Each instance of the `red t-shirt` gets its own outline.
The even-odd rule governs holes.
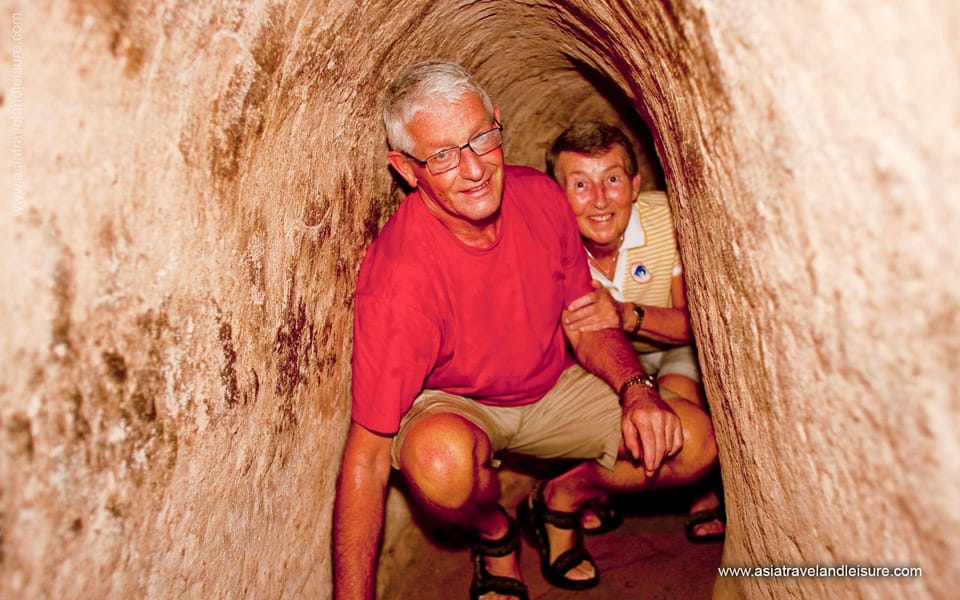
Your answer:
[[[500,237],[491,248],[477,249],[463,244],[435,217],[427,211],[418,190],[407,196],[367,251],[359,275],[355,305],[352,389],[352,419],[367,429],[384,434],[395,434],[403,416],[422,389],[440,389],[487,404],[513,406],[535,402],[553,387],[561,372],[571,364],[560,323],[561,310],[574,299],[591,291],[590,276],[576,222],[562,191],[548,176],[530,168],[505,166]]]

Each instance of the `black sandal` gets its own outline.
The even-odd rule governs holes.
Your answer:
[[[599,497],[591,500],[586,503],[581,510],[581,513],[588,510],[596,516],[599,522],[597,526],[591,528],[583,527],[585,535],[598,535],[612,531],[618,528],[623,523],[623,517],[616,509],[608,498],[604,498]]]
[[[689,542],[698,544],[703,543],[710,543],[725,540],[726,518],[725,508],[722,499],[720,503],[716,508],[697,511],[689,515],[685,525],[685,534]],[[715,520],[721,522],[724,526],[724,531],[716,533],[711,533],[698,535],[695,528],[699,525],[708,523]]]
[[[471,555],[475,566],[470,588],[470,600],[477,600],[483,595],[491,592],[503,595],[513,596],[523,600],[529,600],[528,590],[524,583],[511,577],[495,575],[488,572],[484,561],[484,557],[502,557],[517,551],[519,560],[520,538],[519,529],[515,521],[501,506],[497,506],[508,520],[508,532],[498,540],[489,540],[481,538],[478,534],[474,534],[471,545]]]
[[[564,512],[548,509],[542,495],[542,483],[538,483],[526,499],[518,508],[520,519],[529,530],[539,552],[541,560],[541,570],[544,577],[550,584],[556,587],[569,590],[583,590],[595,587],[599,582],[599,572],[592,558],[584,546],[583,528],[581,522],[581,512]],[[561,529],[574,530],[574,543],[573,547],[559,555],[554,562],[550,564],[550,544],[546,529],[547,524]],[[567,578],[566,573],[585,560],[594,568],[594,575],[591,579],[580,580]]]

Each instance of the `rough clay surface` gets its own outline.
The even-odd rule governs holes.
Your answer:
[[[508,160],[540,167],[546,143],[573,117],[601,116],[649,126],[648,185],[667,188],[676,217],[707,388],[718,430],[729,517],[725,565],[877,564],[921,566],[925,577],[897,583],[896,594],[945,599],[959,587],[960,333],[960,203],[960,41],[960,7],[955,2],[751,5],[705,1],[245,2],[241,1],[3,1],[0,5],[0,107],[4,212],[0,225],[0,308],[4,333],[0,370],[0,598],[326,597],[330,595],[330,513],[340,448],[348,419],[352,289],[362,250],[394,207],[399,194],[386,166],[377,106],[386,80],[408,62],[434,55],[460,61],[486,82],[505,116]],[[718,579],[718,597],[890,597],[886,579]],[[404,542],[411,518],[396,493],[390,501],[381,586],[387,597],[391,572],[421,549]]]

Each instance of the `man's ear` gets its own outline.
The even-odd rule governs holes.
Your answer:
[[[388,153],[388,160],[390,164],[394,169],[408,184],[412,188],[417,188],[417,177],[407,157],[401,152],[391,150]]]
[[[495,120],[499,123],[501,123],[501,117],[498,106],[494,106],[493,113],[494,120]]]
[[[637,193],[639,192],[642,181],[642,175],[638,172],[632,177],[632,181],[634,192]]]

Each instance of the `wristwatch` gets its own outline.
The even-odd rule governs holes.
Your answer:
[[[636,317],[636,322],[635,326],[631,329],[631,334],[635,335],[641,330],[643,321],[644,319],[645,313],[641,305],[637,304],[633,304],[633,312]]]

